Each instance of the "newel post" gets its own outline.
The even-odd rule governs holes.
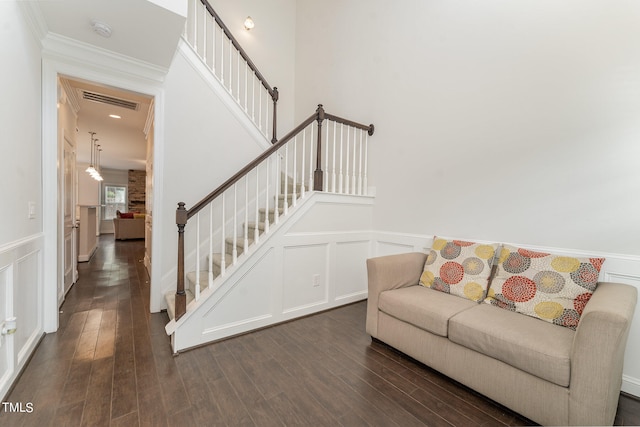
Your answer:
[[[271,96],[272,96],[273,104],[273,126],[272,128],[273,130],[271,143],[274,144],[277,142],[277,130],[276,132],[277,126],[277,102],[279,98],[279,93],[277,87],[274,87]]]
[[[178,229],[178,254],[177,277],[177,288],[175,298],[175,319],[176,321],[186,313],[185,275],[184,272],[184,230],[188,219],[184,201],[180,202],[176,211],[176,222]]]
[[[323,191],[323,172],[321,167],[322,155],[321,145],[322,137],[322,123],[325,118],[325,112],[322,104],[319,104],[317,110],[316,109],[318,126],[317,143],[316,168],[314,172],[314,191]]]

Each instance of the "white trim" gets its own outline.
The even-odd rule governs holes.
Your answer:
[[[48,35],[43,43],[44,49],[42,56],[42,146],[43,226],[44,242],[43,277],[48,278],[44,285],[44,332],[55,332],[58,327],[58,310],[56,292],[61,279],[62,270],[59,257],[60,245],[58,220],[59,216],[59,197],[57,115],[57,77],[61,75],[92,81],[152,96],[155,100],[154,181],[153,192],[154,206],[162,206],[162,181],[164,161],[164,90],[162,86],[165,70],[152,65],[76,42],[56,35]],[[163,216],[159,209],[153,216],[155,234],[152,239],[154,253],[161,254],[162,239],[160,226]],[[151,311],[159,311],[157,300],[153,296],[157,289],[153,278],[160,278],[159,263],[156,263],[151,273]]]
[[[54,33],[48,33],[42,41],[43,51],[47,56],[70,64],[74,64],[98,76],[107,73],[126,75],[129,80],[163,82],[169,69],[156,65],[135,59],[127,56]],[[97,79],[93,77],[88,77],[92,82]]]
[[[633,395],[640,398],[640,379],[638,378],[631,377],[627,375],[622,375],[622,385],[621,390],[626,393]]]
[[[48,26],[41,10],[38,2],[30,0],[20,0],[18,3],[23,13],[24,18],[27,21],[32,32],[40,44],[49,31]]]

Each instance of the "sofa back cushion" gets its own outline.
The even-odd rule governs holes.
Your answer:
[[[448,240],[435,237],[432,247],[428,255],[420,280],[421,285],[429,288],[469,299],[478,302],[483,300],[486,294],[493,263],[499,244],[483,244],[458,240]]]
[[[497,270],[485,300],[486,303],[541,319],[554,324],[564,326],[575,330],[583,310],[596,287],[599,273],[605,258],[581,258],[533,251],[504,244],[497,266]]]

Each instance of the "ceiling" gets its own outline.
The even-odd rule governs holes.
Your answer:
[[[149,64],[160,70],[168,70],[184,28],[187,11],[187,0],[29,0],[27,10],[38,24],[42,33],[43,40],[54,35]],[[145,169],[146,145],[144,132],[153,98],[147,96],[103,85],[98,82],[81,81],[70,77],[61,76],[61,81],[78,115],[78,122],[76,139],[78,148],[76,156],[77,161],[89,163],[91,154],[89,130],[95,132],[103,149],[99,163],[103,168],[124,169]],[[83,97],[84,90],[137,103],[135,110],[88,100]],[[107,26],[110,31],[109,38],[95,32],[96,24],[104,30]],[[110,114],[120,115],[121,119],[109,118]]]
[[[46,26],[45,32],[53,33],[161,67],[168,68],[172,60],[179,39],[184,29],[187,10],[187,0],[36,0],[32,9],[38,15],[38,21]],[[103,37],[94,30],[94,23],[111,28],[110,37]]]
[[[152,98],[145,95],[84,81],[61,77],[61,82],[71,100],[69,100],[77,111],[76,160],[81,163],[91,163],[91,137],[88,132],[94,132],[102,150],[100,154],[100,164],[101,168],[118,169],[131,169],[144,170],[146,162],[146,136],[149,126]],[[116,115],[121,118],[114,118],[109,115]]]

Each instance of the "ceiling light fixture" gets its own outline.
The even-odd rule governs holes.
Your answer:
[[[100,168],[99,163],[99,154],[101,150],[99,145],[95,145],[98,139],[93,137],[97,132],[88,132],[91,137],[91,159],[89,167],[85,171],[90,174],[92,178],[98,181],[102,181],[103,179],[99,171]],[[96,167],[94,167],[94,155],[96,159]]]
[[[95,20],[91,22],[91,26],[94,32],[99,35],[103,37],[108,38],[110,37],[112,33],[112,29],[111,28],[108,24],[97,21],[96,22]]]
[[[114,114],[110,114],[109,117],[116,119],[121,119],[121,116]]]
[[[244,22],[244,28],[248,31],[254,28],[255,24],[253,20],[253,19],[249,16],[248,15]]]

